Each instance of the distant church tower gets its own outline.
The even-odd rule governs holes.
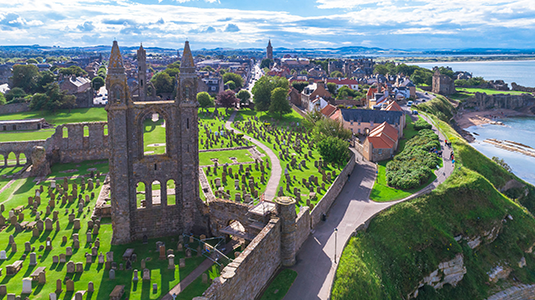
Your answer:
[[[271,44],[271,41],[269,40],[266,50],[266,58],[273,60],[273,48]]]
[[[147,69],[146,62],[146,52],[142,46],[141,44],[140,47],[137,51],[138,71],[138,76],[139,96],[139,100],[142,101],[146,100],[147,94],[147,78],[146,73]]]
[[[123,244],[136,240],[187,233],[208,234],[208,218],[206,214],[206,206],[199,197],[198,119],[197,80],[194,63],[188,41],[185,45],[181,63],[178,86],[175,100],[163,100],[145,95],[145,102],[130,96],[122,57],[117,42],[114,41],[110,58],[106,85],[109,90],[109,100],[106,109],[108,113],[108,132],[110,149],[109,168],[111,195],[111,209],[113,236],[112,244]],[[144,121],[155,114],[164,119],[166,141],[164,154],[153,154],[144,150]],[[144,59],[145,53],[141,46],[137,56]],[[144,193],[137,193],[140,186],[145,186]],[[153,188],[158,189],[153,194]]]

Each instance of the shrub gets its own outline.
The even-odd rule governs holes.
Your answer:
[[[419,120],[415,122],[413,126],[414,130],[419,131],[423,129],[431,129],[432,127],[433,126],[425,121],[426,120],[419,119]]]

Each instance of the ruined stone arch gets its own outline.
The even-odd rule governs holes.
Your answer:
[[[113,102],[114,103],[120,103],[123,98],[124,92],[122,85],[119,84],[119,83],[115,83],[117,84],[112,85],[109,95],[109,101]]]
[[[164,155],[170,155],[170,151],[169,147],[170,145],[169,140],[170,134],[170,126],[168,126],[170,122],[171,117],[168,112],[158,107],[148,107],[141,112],[136,116],[135,121],[138,136],[140,137],[139,148],[140,157],[145,156],[144,151],[144,126],[143,122],[148,118],[151,118],[152,114],[157,113],[164,121],[166,125],[165,130],[165,146],[166,150]]]

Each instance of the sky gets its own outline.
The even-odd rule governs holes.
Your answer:
[[[132,46],[139,45],[181,49],[185,40],[189,40],[192,49],[233,48],[264,48],[270,38],[275,51],[277,47],[296,48],[316,48],[354,46],[375,47],[386,49],[444,49],[489,48],[535,49],[535,1],[528,0],[309,0],[119,0],[0,0],[0,45],[7,45],[84,46],[111,44],[115,38],[121,45]]]

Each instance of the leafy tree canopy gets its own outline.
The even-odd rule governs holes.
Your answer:
[[[266,58],[264,59],[263,59],[260,65],[260,68],[268,68],[273,64],[273,60]]]
[[[288,89],[286,88],[278,87],[271,91],[271,102],[269,108],[269,112],[272,113],[277,113],[281,116],[290,113],[292,110],[291,106],[287,98],[288,93]]]
[[[214,105],[214,102],[211,96],[206,92],[201,92],[197,94],[197,100],[201,108],[205,109]]]
[[[233,90],[227,90],[225,91],[221,92],[217,95],[216,100],[219,105],[223,107],[228,108],[233,107],[237,103],[237,99]]]
[[[105,85],[105,81],[104,80],[102,77],[97,76],[92,79],[91,84],[92,88],[96,91],[98,91],[101,87]]]
[[[251,95],[249,91],[247,90],[243,90],[242,88],[236,95],[239,100],[240,98],[240,103],[244,104],[248,102],[251,97]]]
[[[59,73],[64,75],[66,76],[73,75],[80,76],[87,75],[87,72],[78,66],[74,65],[71,66],[67,68],[60,68],[58,71]]]
[[[305,81],[296,81],[292,82],[292,87],[293,87],[300,93],[302,92],[305,87],[309,85],[309,83]]]
[[[288,80],[284,77],[274,76],[263,76],[258,80],[257,80],[252,90],[253,95],[253,99],[256,111],[266,111],[269,109],[271,102],[271,93],[275,88],[280,87],[288,90],[289,86]]]
[[[234,89],[239,89],[243,87],[244,82],[243,78],[239,75],[231,72],[227,72],[222,76],[223,78],[223,82],[233,81],[235,84],[236,85]]]
[[[174,87],[173,80],[168,73],[164,72],[160,72],[151,78],[151,82],[152,82],[156,90],[157,95],[158,94],[169,93],[173,93]]]

